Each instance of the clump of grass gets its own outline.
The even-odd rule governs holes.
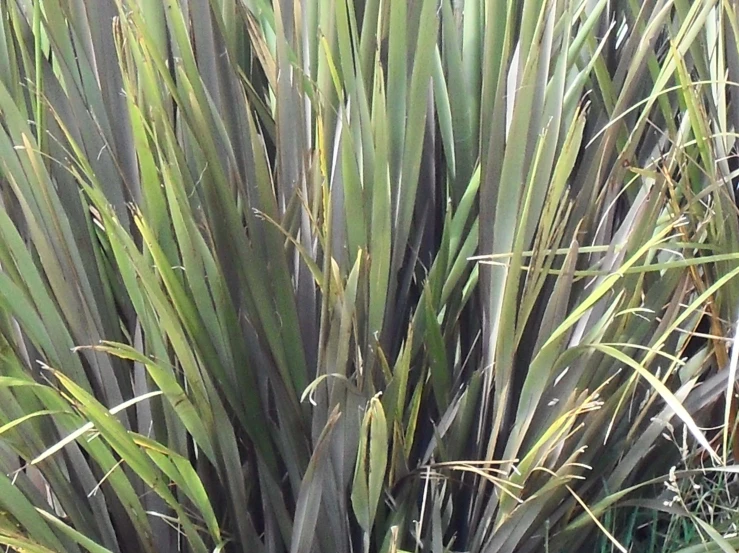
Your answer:
[[[717,466],[705,458],[704,449],[692,443],[684,432],[678,441],[672,433],[664,433],[665,442],[679,451],[681,461],[679,465],[672,467],[664,478],[659,479],[649,486],[651,490],[644,499],[627,501],[612,511],[605,517],[608,527],[617,531],[618,540],[631,553],[683,553],[697,551],[725,551],[727,547],[736,547],[739,539],[739,470],[734,466]],[[613,544],[603,538],[599,551],[613,551]]]

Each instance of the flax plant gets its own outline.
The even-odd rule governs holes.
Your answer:
[[[689,482],[699,461],[704,471],[730,472],[736,410],[730,352],[739,299],[739,222],[735,200],[739,14],[731,2],[715,0],[162,0],[0,0],[0,542],[11,551],[54,552],[441,552],[505,553],[594,551],[598,543],[620,551],[631,524],[623,509],[665,510],[696,524],[717,551],[735,550],[739,541],[690,512],[671,512],[658,500],[666,482]]]

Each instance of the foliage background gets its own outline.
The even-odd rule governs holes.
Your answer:
[[[298,2],[255,0],[1,0],[0,30],[0,541],[16,551],[116,551],[583,551],[640,546],[631,531],[641,509],[686,521],[700,550],[735,551],[731,514],[706,521],[695,504],[672,497],[705,468],[730,476],[735,366],[729,359],[730,322],[736,319],[739,228],[733,186],[739,108],[734,100],[739,65],[737,7],[717,0],[458,0],[319,0]],[[691,543],[671,544],[656,522],[645,542],[690,552]]]

